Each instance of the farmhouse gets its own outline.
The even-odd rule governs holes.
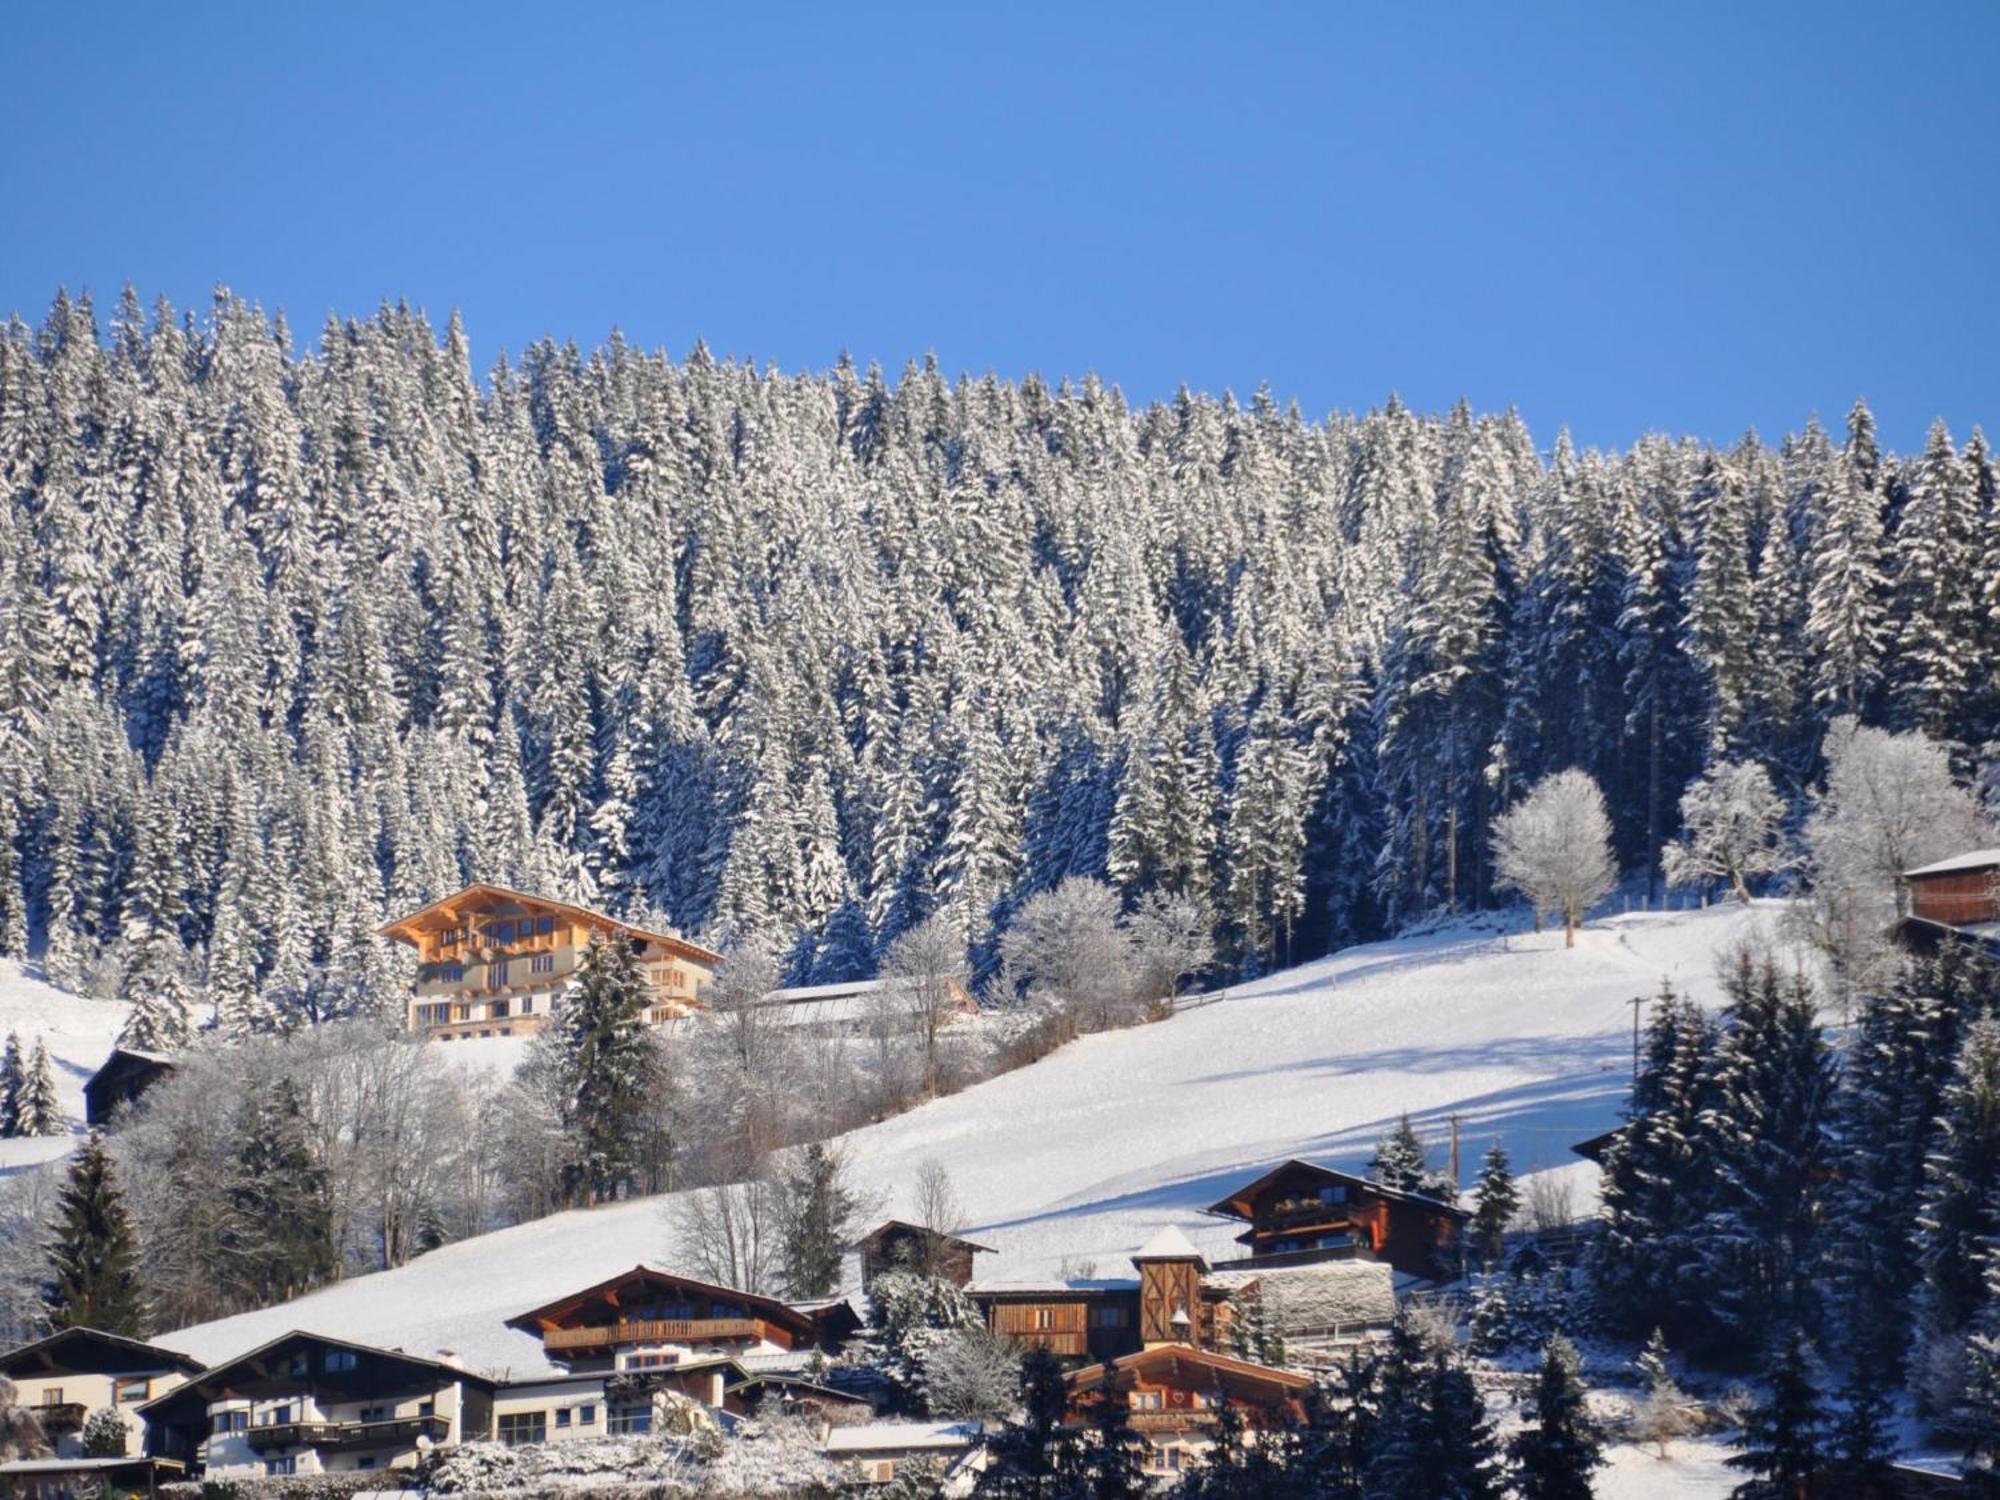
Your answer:
[[[1205,1283],[1206,1261],[1179,1230],[1168,1227],[1133,1256],[1137,1278],[1085,1279],[1038,1283],[983,1283],[967,1288],[994,1334],[1046,1349],[1062,1358],[1113,1359],[1151,1344],[1170,1342],[1208,1347],[1227,1340],[1231,1323],[1230,1291]]]
[[[384,1470],[412,1466],[424,1445],[458,1443],[490,1433],[495,1382],[447,1362],[295,1331],[201,1373],[142,1407],[147,1454],[185,1464],[190,1471],[214,1478]]]
[[[1399,1273],[1429,1279],[1448,1278],[1456,1273],[1460,1232],[1471,1215],[1453,1204],[1298,1160],[1289,1160],[1242,1187],[1206,1211],[1250,1225],[1237,1239],[1248,1248],[1248,1258],[1222,1263],[1223,1268],[1268,1268],[1341,1258],[1373,1258],[1387,1263]]]
[[[0,1355],[0,1375],[15,1383],[18,1402],[32,1411],[59,1459],[83,1456],[82,1427],[92,1411],[111,1410],[121,1418],[128,1432],[127,1453],[138,1454],[145,1434],[139,1411],[146,1403],[173,1390],[204,1369],[199,1361],[153,1344],[87,1328],[73,1326]]]
[[[975,1255],[992,1252],[986,1247],[955,1236],[898,1220],[889,1220],[870,1232],[860,1243],[861,1269],[864,1288],[885,1271],[916,1270],[942,1278],[963,1289],[972,1283]]]
[[[409,1028],[442,1039],[535,1034],[545,1025],[574,974],[593,935],[628,944],[649,992],[648,1020],[657,1023],[690,1013],[699,1006],[701,992],[712,978],[721,956],[672,933],[649,930],[583,907],[490,884],[475,884],[383,926],[380,935],[414,948],[419,964],[409,1005]]]
[[[170,1054],[116,1046],[104,1064],[84,1083],[86,1124],[93,1127],[108,1125],[119,1106],[135,1102],[154,1083],[173,1076],[176,1064]]]

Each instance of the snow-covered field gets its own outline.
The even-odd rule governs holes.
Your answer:
[[[76,1132],[81,1132],[84,1107],[82,1086],[109,1055],[129,1008],[122,1002],[87,999],[53,988],[12,960],[0,960],[0,1041],[11,1031],[19,1035],[25,1056],[39,1038],[46,1041],[62,1107]],[[59,1157],[73,1148],[78,1135],[0,1140],[0,1174]]]

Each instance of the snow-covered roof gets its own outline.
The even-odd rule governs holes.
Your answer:
[[[182,1466],[173,1460],[142,1456],[118,1456],[114,1457],[94,1457],[17,1459],[0,1464],[0,1475],[10,1476],[106,1470],[158,1463],[179,1470]]]
[[[2000,846],[1972,850],[1905,871],[1905,878],[1911,878],[1974,871],[1990,868],[2000,868]]]
[[[979,1438],[982,1429],[977,1422],[889,1422],[854,1426],[839,1426],[829,1429],[822,1450],[829,1454],[852,1454],[919,1449],[954,1449],[968,1446]]]
[[[1079,1278],[1067,1280],[1058,1279],[974,1282],[966,1288],[969,1294],[997,1296],[1016,1295],[1090,1294],[1138,1290],[1140,1283],[1136,1278]]]
[[[1188,1238],[1177,1226],[1169,1225],[1159,1230],[1133,1257],[1134,1261],[1204,1259]]]

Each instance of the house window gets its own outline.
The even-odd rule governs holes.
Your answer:
[[[554,926],[552,916],[540,916],[536,921],[535,930],[538,935],[552,935]]]
[[[520,1013],[525,1016],[534,1013],[534,997],[531,995],[522,998]]]
[[[503,945],[509,944],[514,940],[515,924],[511,921],[505,921],[498,924],[493,932],[496,943]]]
[[[1158,1391],[1143,1391],[1135,1390],[1129,1394],[1129,1405],[1132,1410],[1143,1411],[1156,1411],[1162,1408],[1162,1393]]]
[[[585,1404],[577,1408],[576,1419],[578,1426],[591,1426],[596,1424],[596,1409],[594,1404]]]
[[[506,1000],[494,1001],[492,1008],[492,1016],[495,1020],[508,1018],[510,1012],[510,1003]]]
[[[460,1021],[469,1020],[471,1016],[471,1007],[469,1003],[460,1003],[455,1008],[455,1018]]]
[[[547,1420],[545,1411],[502,1414],[498,1420],[498,1438],[504,1445],[517,1446],[542,1443],[546,1441]]]
[[[558,1408],[555,1413],[555,1426],[559,1429],[569,1428],[572,1422],[572,1412],[565,1408]]]
[[[435,1415],[435,1400],[428,1398],[419,1403],[417,1409],[417,1415],[421,1417],[429,1417]]]
[[[292,1424],[294,1409],[292,1405],[286,1404],[273,1408],[262,1415],[256,1425],[263,1426],[278,1426]]]
[[[1319,1193],[1319,1199],[1322,1204],[1340,1204],[1346,1202],[1347,1192],[1345,1185],[1328,1185],[1320,1188]]]
[[[265,1459],[264,1470],[267,1476],[288,1476],[295,1475],[297,1471],[297,1460],[293,1456]]]
[[[63,1398],[63,1388],[51,1386],[46,1388],[42,1394],[41,1405],[52,1407],[65,1404]]]
[[[505,959],[495,960],[490,966],[489,973],[489,985],[494,986],[508,984],[509,962]]]
[[[1119,1305],[1105,1305],[1093,1309],[1093,1322],[1098,1328],[1121,1329],[1129,1326],[1129,1309]]]
[[[358,1458],[356,1466],[358,1470],[371,1470],[376,1467],[377,1459],[375,1455],[365,1455]]]
[[[365,1407],[360,1410],[358,1420],[364,1423],[385,1421],[389,1419],[389,1408],[379,1405],[371,1407]]]
[[[325,1355],[324,1368],[328,1373],[351,1372],[357,1367],[357,1352],[350,1350],[330,1350]]]
[[[614,1407],[609,1410],[607,1429],[611,1436],[636,1436],[650,1433],[652,1412],[650,1405],[640,1406]]]
[[[212,1432],[217,1435],[246,1432],[249,1424],[249,1414],[247,1410],[235,1409],[215,1413],[212,1418]]]
[[[308,1371],[308,1356],[306,1351],[300,1350],[290,1355],[286,1362],[286,1371],[291,1375],[302,1378],[306,1376]]]
[[[461,982],[464,977],[464,968],[462,963],[453,963],[440,966],[438,977],[441,982]]]
[[[531,973],[538,974],[549,974],[553,972],[554,957],[553,953],[539,953],[531,955],[530,963]]]
[[[1035,1331],[1051,1331],[1054,1327],[1054,1309],[1047,1307],[1037,1307],[1032,1310],[1032,1326]]]
[[[133,1405],[142,1404],[149,1398],[150,1380],[145,1377],[125,1377],[114,1380],[113,1393],[113,1401],[115,1405]]]

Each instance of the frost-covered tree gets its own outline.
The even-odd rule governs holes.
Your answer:
[[[1475,1206],[1470,1229],[1474,1252],[1489,1263],[1499,1260],[1505,1233],[1520,1208],[1520,1191],[1512,1172],[1510,1161],[1500,1140],[1496,1137],[1482,1160],[1479,1174],[1473,1190]]]
[[[1611,828],[1601,792],[1588,774],[1572,769],[1543,778],[1519,803],[1495,821],[1493,837],[1494,860],[1501,886],[1524,894],[1538,916],[1558,913],[1564,922],[1565,947],[1574,946],[1576,930],[1591,907],[1611,892],[1617,882],[1617,868],[1611,845]]]
[[[13,1137],[22,1133],[20,1127],[22,1094],[26,1083],[26,1068],[18,1033],[10,1030],[0,1051],[0,1138]]]
[[[27,1064],[16,1096],[15,1117],[15,1133],[21,1136],[42,1137],[66,1134],[69,1127],[62,1113],[49,1056],[44,1040],[38,1037]]]
[[[1809,1493],[1825,1465],[1825,1411],[1815,1380],[1810,1351],[1803,1334],[1794,1329],[1777,1346],[1765,1372],[1765,1389],[1744,1418],[1739,1450],[1726,1460],[1729,1466],[1753,1476],[1733,1492],[1744,1500],[1787,1500]]]
[[[1397,1124],[1379,1139],[1367,1167],[1367,1174],[1373,1180],[1398,1191],[1418,1193],[1452,1202],[1456,1201],[1459,1189],[1448,1174],[1431,1169],[1429,1151],[1406,1113],[1399,1117]]]
[[[1681,796],[1680,809],[1685,835],[1663,849],[1663,869],[1669,884],[1688,885],[1722,881],[1741,902],[1751,900],[1750,882],[1780,872],[1788,863],[1782,832],[1787,810],[1762,765],[1742,762],[1717,762]]]

